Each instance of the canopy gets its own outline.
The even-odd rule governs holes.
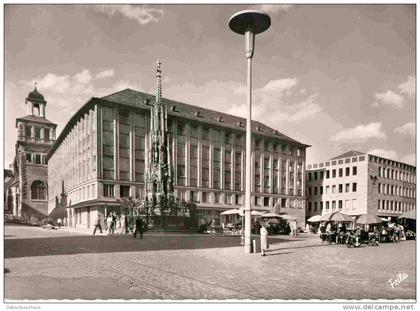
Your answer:
[[[221,213],[219,214],[221,215],[228,215],[239,214],[241,217],[243,214],[243,209],[233,209],[225,211]],[[254,216],[259,216],[264,214],[266,212],[262,211],[251,210],[251,215]]]
[[[311,222],[320,222],[321,216],[322,215],[316,215],[311,217],[306,221]]]
[[[232,210],[227,210],[219,214],[222,215],[228,215],[239,214],[239,209],[230,209]]]
[[[279,218],[283,216],[276,213],[273,213],[269,212],[271,213],[266,213],[260,216],[263,218]]]
[[[358,217],[356,221],[357,224],[374,224],[381,223],[383,220],[377,216],[368,214],[363,214],[359,216]]]
[[[345,222],[353,222],[353,219],[348,215],[337,211],[335,212],[331,212],[321,216],[320,221],[328,221]]]
[[[412,211],[404,212],[400,217],[399,215],[398,219],[406,218],[407,219],[411,219],[415,220],[416,219],[416,215],[415,210],[410,210]]]
[[[280,214],[280,218],[287,220],[296,220],[296,217],[291,215],[285,214],[281,215]]]
[[[262,211],[251,210],[251,215],[254,216],[260,216],[264,214],[266,212]]]

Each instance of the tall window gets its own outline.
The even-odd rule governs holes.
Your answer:
[[[114,185],[108,184],[104,184],[103,187],[103,193],[104,197],[114,197]]]
[[[103,107],[102,119],[103,141],[102,140],[103,146],[103,179],[115,179],[114,172],[114,122],[113,109],[109,107]]]
[[[197,177],[198,173],[197,169],[198,153],[198,146],[194,144],[191,144],[190,147],[190,159],[191,157],[190,164],[190,186],[195,187],[197,186]]]
[[[226,190],[231,190],[231,181],[232,163],[232,151],[228,149],[226,149],[225,152],[225,157],[224,162],[225,160],[224,167],[225,172],[224,170],[225,185],[224,185]]]
[[[119,113],[119,180],[130,180],[130,137],[129,135],[130,131],[129,112],[120,110]]]
[[[207,146],[202,146],[202,178],[202,187],[207,188],[209,187],[209,147]]]
[[[221,152],[220,148],[214,148],[213,153],[213,187],[219,189],[220,187],[220,174],[221,176],[220,169]]]
[[[145,158],[145,115],[141,114],[135,113],[133,122],[135,131],[135,180],[138,182],[144,182]]]
[[[120,188],[120,197],[127,198],[130,196],[130,186],[121,185]]]
[[[177,165],[177,185],[184,186],[185,186],[185,166],[183,165]]]
[[[241,162],[241,152],[236,152],[235,155],[235,190],[240,191],[241,189],[241,167],[242,169]]]
[[[46,200],[47,198],[47,188],[45,183],[41,181],[37,180],[33,182],[31,186],[31,199],[34,200]]]

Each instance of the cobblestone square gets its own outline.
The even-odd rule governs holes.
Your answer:
[[[291,300],[304,299],[340,300],[379,299],[415,299],[415,241],[406,241],[390,244],[382,244],[378,247],[363,246],[359,248],[348,248],[342,245],[323,244],[317,236],[302,234],[297,238],[278,236],[270,238],[270,249],[265,258],[257,254],[245,255],[238,237],[229,237],[193,234],[169,234],[147,233],[143,239],[133,239],[131,235],[97,236],[63,230],[46,230],[36,227],[5,226],[5,300],[38,299],[173,299],[177,300],[192,299],[240,299],[262,300],[269,299]],[[396,286],[392,287],[389,280],[397,279],[400,272],[409,276]]]

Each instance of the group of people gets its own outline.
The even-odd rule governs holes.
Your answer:
[[[336,243],[340,243],[343,238],[349,233],[355,236],[357,241],[367,240],[369,232],[373,233],[380,238],[381,241],[387,241],[394,242],[406,239],[404,227],[400,224],[394,223],[389,218],[387,225],[376,224],[372,225],[365,225],[364,230],[358,224],[357,227],[352,230],[347,230],[345,223],[339,223],[337,224],[333,222],[321,223],[318,230],[318,234],[323,238],[322,234],[330,235],[335,234],[336,239]]]
[[[127,219],[126,215],[122,214],[123,215],[118,215],[114,212],[109,213],[104,222],[105,230],[108,235],[119,234],[125,234],[128,232]],[[146,227],[142,220],[139,216],[135,218],[135,226],[133,232],[133,236],[135,239],[138,233],[142,239]],[[98,228],[102,234],[102,226],[101,217],[98,215],[95,221],[93,235],[95,235]]]

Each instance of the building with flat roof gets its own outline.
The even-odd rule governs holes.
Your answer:
[[[48,155],[49,205],[50,213],[65,196],[69,226],[91,227],[96,216],[120,207],[123,199],[132,196],[144,200],[145,192],[145,144],[150,128],[150,109],[155,100],[155,96],[128,89],[100,98],[92,98],[74,114],[64,128]],[[243,206],[245,181],[245,119],[215,111],[166,99],[162,99],[168,110],[169,151],[174,172],[175,196],[181,200],[197,202],[198,218],[207,221],[219,218],[220,212]],[[305,215],[305,157],[307,145],[299,142],[259,122],[253,121],[252,128],[252,177],[252,201],[254,209],[271,211],[276,202],[286,212],[296,216],[303,226]]]
[[[340,211],[352,216],[367,214],[376,215],[380,217],[390,217],[394,219],[407,211],[415,210],[416,184],[416,167],[396,161],[357,151],[349,151],[328,161],[307,165],[306,177],[307,181],[307,195],[306,218],[316,215],[328,213],[334,211]]]

